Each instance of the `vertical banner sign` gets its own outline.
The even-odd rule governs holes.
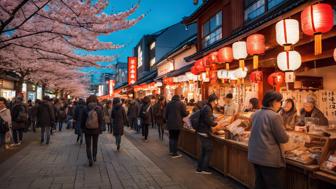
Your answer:
[[[115,80],[109,80],[108,84],[109,82],[109,95],[112,96],[113,96],[114,88],[115,84]]]
[[[137,79],[137,57],[128,57],[128,84],[130,85],[135,83]]]

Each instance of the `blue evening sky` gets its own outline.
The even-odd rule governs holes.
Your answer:
[[[131,56],[133,52],[132,50],[134,46],[138,43],[142,36],[148,34],[152,33],[181,21],[183,17],[188,16],[198,7],[193,4],[193,0],[141,0],[139,9],[129,18],[135,18],[142,14],[146,15],[142,20],[132,27],[126,30],[118,31],[106,36],[101,36],[98,38],[102,41],[107,41],[112,42],[115,44],[122,44],[126,46],[120,49],[114,50],[106,50],[93,52],[90,54],[96,54],[108,56],[117,56],[119,61],[126,62],[127,60],[127,56]],[[109,7],[104,11],[108,14],[115,13],[126,10],[130,8],[139,1],[136,0],[110,0]],[[111,72],[111,69],[99,69],[89,68],[85,71],[92,71],[100,73],[105,72]],[[111,63],[104,63],[101,65],[109,65],[115,63],[115,61]]]

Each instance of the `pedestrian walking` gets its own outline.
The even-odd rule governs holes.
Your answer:
[[[62,105],[59,109],[57,115],[58,113],[58,121],[59,131],[62,131],[63,125],[66,121],[67,115],[67,109],[65,105]]]
[[[109,99],[109,101],[107,101],[105,105],[103,110],[104,120],[107,127],[109,133],[112,133],[112,126],[111,119],[112,107],[112,103]]]
[[[211,94],[208,99],[206,104],[200,109],[199,125],[197,130],[197,134],[201,144],[201,150],[200,159],[199,157],[196,173],[207,174],[211,174],[210,170],[209,169],[209,162],[211,157],[212,149],[213,151],[213,146],[212,142],[210,138],[211,133],[215,132],[219,129],[221,129],[221,126],[217,125],[213,112],[213,108],[217,106],[217,102],[218,98],[215,94]]]
[[[79,142],[81,145],[83,141],[83,132],[81,127],[83,114],[85,110],[85,101],[83,99],[79,99],[77,104],[75,108],[75,111],[73,119],[74,119],[75,125],[75,133],[77,136],[77,143]]]
[[[289,138],[285,130],[284,124],[281,115],[276,112],[281,108],[282,96],[280,93],[273,91],[266,93],[263,98],[262,105],[263,105],[262,109],[254,113],[252,120],[252,128],[248,146],[248,160],[254,165],[255,173],[255,187],[258,189],[284,189],[285,177],[285,157],[281,147],[281,145],[288,142]]]
[[[158,128],[159,138],[162,142],[164,138],[164,131],[165,117],[166,102],[164,97],[162,96],[160,96],[157,103],[153,106],[153,113],[155,122]]]
[[[98,100],[96,96],[92,95],[87,98],[86,104],[87,102],[87,106],[83,113],[82,118],[81,128],[85,134],[85,138],[86,146],[87,157],[89,161],[89,166],[93,166],[93,161],[95,162],[96,160],[98,144],[98,138],[104,129],[104,123],[102,110],[101,106],[98,105]]]
[[[128,122],[129,122],[131,128],[137,131],[138,130],[137,127],[137,120],[139,111],[139,107],[137,101],[135,100],[130,100],[127,113]]]
[[[21,96],[19,96],[15,99],[14,104],[12,110],[11,109],[12,125],[13,139],[15,144],[19,146],[22,142],[23,138],[23,133],[27,125],[28,118],[28,114],[26,106],[22,103],[23,99]]]
[[[41,129],[41,138],[40,142],[42,145],[45,141],[46,145],[50,143],[50,131],[55,122],[55,117],[52,105],[50,104],[50,100],[49,96],[44,96],[42,101],[37,108],[37,112],[36,114],[37,120],[37,124]]]
[[[42,102],[38,99],[37,99],[34,104],[31,110],[31,127],[33,132],[36,132],[37,122],[37,109],[39,105]]]
[[[183,127],[183,118],[187,116],[188,114],[187,110],[186,109],[186,105],[183,103],[178,95],[173,95],[172,100],[168,103],[166,108],[165,117],[167,121],[167,128],[169,131],[169,151],[172,157],[173,158],[177,158],[182,156],[177,153],[178,149],[177,148],[180,131]]]
[[[9,149],[10,147],[11,138],[12,138],[10,130],[11,126],[12,123],[10,110],[6,107],[6,99],[2,97],[0,97],[0,147],[5,149]]]
[[[150,102],[151,102],[149,97],[147,95],[143,100],[143,104],[141,108],[140,114],[142,125],[142,131],[144,138],[144,139],[147,143],[148,140],[149,128],[150,127],[148,126],[152,124],[152,118],[153,118],[151,105]]]
[[[112,111],[111,116],[113,123],[113,134],[115,138],[117,149],[119,152],[121,143],[121,138],[123,134],[125,125],[129,125],[128,122],[125,109],[124,108],[122,105],[122,103],[121,99],[117,97],[113,99],[113,107]]]

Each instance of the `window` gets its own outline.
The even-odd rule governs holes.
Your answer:
[[[137,50],[138,52],[138,68],[142,66],[142,51],[140,45]]]
[[[150,65],[153,66],[155,63],[155,57],[153,57],[150,61]]]
[[[285,0],[268,0],[268,9],[271,9],[276,6],[283,2]]]
[[[222,13],[221,11],[217,13],[212,17],[205,23],[203,24],[202,29],[202,40],[203,48],[205,48],[209,46],[222,38]]]
[[[249,5],[245,10],[245,21],[251,20],[261,15],[265,12],[265,0],[259,0]]]
[[[155,47],[156,43],[154,42],[153,41],[150,45],[150,49],[153,50]]]

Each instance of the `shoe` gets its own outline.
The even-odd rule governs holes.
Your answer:
[[[92,160],[89,160],[89,165],[91,168],[93,164]]]
[[[96,157],[93,157],[93,161],[96,162]]]
[[[117,145],[117,151],[121,150],[120,149],[120,145]]]
[[[183,157],[182,156],[181,154],[175,154],[177,155],[172,155],[173,160],[174,159]]]
[[[196,173],[201,174],[207,175],[211,175],[212,173],[209,171],[204,171],[206,170],[200,171],[202,170],[197,170]]]

